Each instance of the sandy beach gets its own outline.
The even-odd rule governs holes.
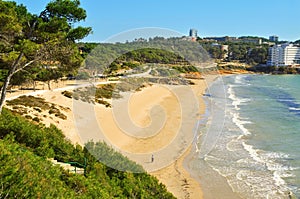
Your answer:
[[[185,158],[190,154],[192,147],[192,143],[194,136],[193,132],[195,125],[205,111],[205,105],[202,97],[208,84],[214,80],[217,75],[211,75],[204,78],[192,81],[196,84],[188,87],[184,86],[175,86],[155,85],[144,88],[142,91],[131,93],[119,100],[112,100],[113,108],[106,108],[102,105],[94,105],[64,97],[61,93],[62,89],[57,89],[52,91],[40,92],[36,96],[44,98],[49,102],[68,108],[69,111],[64,111],[67,116],[67,120],[63,120],[58,118],[49,117],[43,120],[46,125],[53,123],[64,132],[67,138],[75,144],[77,143],[81,145],[90,140],[96,141],[101,140],[105,141],[114,148],[133,160],[142,165],[146,170],[159,179],[176,198],[195,198],[200,199],[204,197],[199,182],[193,178],[191,176],[184,167]],[[154,162],[151,162],[151,155],[154,155]]]

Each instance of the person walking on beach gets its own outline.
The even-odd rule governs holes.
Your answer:
[[[155,162],[154,161],[154,155],[152,153],[151,159],[151,163]]]
[[[288,195],[289,199],[290,199],[294,198],[292,196],[292,192],[290,191],[289,190]]]

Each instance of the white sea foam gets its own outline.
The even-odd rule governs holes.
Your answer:
[[[248,121],[243,121],[239,119],[239,113],[231,113],[233,114],[232,121],[235,125],[239,127],[239,128],[243,133],[243,135],[251,135],[251,133],[248,129],[244,127],[244,124],[248,124],[252,122]]]
[[[284,158],[288,158],[289,156],[288,154],[271,152],[272,153],[267,153],[256,149],[251,145],[249,145],[244,142],[243,143],[244,148],[248,151],[252,159],[259,163],[260,163],[266,166],[267,170],[271,171],[273,174],[273,180],[275,181],[275,185],[277,186],[281,186],[286,185],[286,183],[283,178],[292,177],[294,176],[289,172],[298,168],[289,167],[276,162],[275,163],[276,159]]]
[[[239,106],[241,105],[245,105],[246,103],[251,101],[251,99],[247,98],[238,98],[235,94],[234,90],[233,89],[234,86],[233,85],[229,85],[227,92],[228,94],[228,98],[232,100],[232,104],[235,108],[236,110],[240,110]]]
[[[245,143],[245,141],[242,141],[242,145],[243,147],[254,161],[255,162],[250,163],[248,159],[243,159],[237,164],[253,164],[257,163],[263,167],[261,168],[265,168],[273,173],[273,177],[270,176],[270,180],[274,180],[274,184],[277,186],[282,186],[287,185],[282,178],[292,176],[288,171],[291,169],[289,168],[274,162],[272,159],[277,158],[285,158],[289,157],[285,154],[271,153],[264,157],[260,155],[264,152],[253,148],[253,146]],[[237,140],[244,140],[244,135],[251,135],[251,132],[243,125],[252,123],[241,118],[239,112],[230,112],[232,118],[232,122],[240,129],[243,135],[239,136]],[[232,104],[235,110],[235,111],[239,111],[241,105],[246,103],[250,101],[250,99],[244,98],[244,99],[237,97],[234,91],[232,86],[229,86],[228,89],[229,99],[232,99]],[[257,175],[256,179],[249,179],[249,175],[247,179],[249,182],[245,181],[246,185],[251,187],[255,186],[256,181],[260,181],[265,177],[261,176],[261,180]],[[233,149],[235,148],[233,142],[230,142],[231,144],[228,143],[225,148],[230,151],[234,151]],[[243,174],[239,172],[236,176],[239,180],[243,179]],[[240,81],[240,79],[236,79],[236,83]],[[272,193],[269,194],[272,195]]]
[[[258,150],[254,149],[252,145],[249,145],[244,142],[242,142],[242,144],[245,150],[248,151],[252,159],[253,159],[257,162],[265,164],[263,163],[265,163],[263,159],[259,157],[258,152]]]
[[[265,153],[263,156],[266,158],[279,159],[286,159],[290,158],[289,154],[287,154],[280,152],[267,152],[269,153]]]
[[[289,106],[289,110],[298,111],[300,111],[300,108],[290,107]]]
[[[241,85],[247,84],[243,81],[243,77],[241,76],[236,76],[235,78],[235,82],[234,80],[235,84],[243,84]]]
[[[252,118],[252,112],[245,112],[244,108],[248,109],[252,107],[251,98],[256,101],[262,100],[268,102],[258,102],[262,104],[278,103],[278,99],[268,98],[263,95],[258,94],[255,98],[242,91],[243,96],[247,96],[249,98],[242,98],[238,93],[242,90],[238,87],[244,86],[243,83],[250,83],[244,80],[243,76],[233,79],[227,87],[228,101],[226,112],[226,117],[225,130],[222,134],[222,139],[219,140],[214,148],[208,155],[204,156],[204,160],[216,171],[221,175],[225,177],[231,187],[245,198],[287,198],[288,191],[299,192],[297,183],[295,189],[291,186],[291,182],[296,176],[300,168],[292,167],[294,163],[289,154],[275,151],[281,151],[275,146],[271,146],[273,137],[270,137],[271,133],[264,131],[258,132],[259,127],[252,125],[246,125],[253,123],[249,120],[256,121],[256,117]],[[259,145],[262,138],[266,138],[270,142],[265,146],[256,148],[256,140]],[[288,98],[283,98],[280,93],[277,95],[282,97],[280,100],[298,103]],[[290,110],[300,110],[296,107],[290,107]],[[272,86],[261,86],[266,87],[274,88]],[[249,103],[249,108],[244,106]],[[271,147],[274,151],[268,151]],[[263,135],[261,137],[254,135]],[[263,93],[263,90],[258,91]],[[252,134],[253,132],[253,136],[248,136]],[[254,86],[256,86],[254,81]]]

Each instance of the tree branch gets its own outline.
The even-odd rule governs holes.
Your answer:
[[[23,66],[15,70],[14,74],[22,70],[36,61],[38,60],[31,60],[31,61],[27,63]]]

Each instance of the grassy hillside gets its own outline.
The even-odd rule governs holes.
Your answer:
[[[119,165],[124,164],[136,169],[142,172],[142,167],[131,161],[114,151],[104,143],[95,143],[91,142],[86,146],[90,149],[73,146],[70,142],[66,140],[62,132],[53,125],[49,127],[32,123],[19,116],[18,117],[5,109],[0,117],[0,163],[1,167],[0,172],[0,198],[175,198],[166,189],[164,185],[160,184],[157,179],[145,173],[138,174],[118,171],[100,163],[95,157],[110,159],[112,163]],[[62,162],[67,162],[74,161],[83,164],[85,158],[87,161],[87,170],[86,175],[81,175],[69,173],[58,166],[54,166],[47,158],[54,158]],[[88,151],[92,151],[93,155]]]
[[[85,56],[84,68],[93,72],[102,73],[109,75],[114,72],[121,70],[135,69],[135,68],[146,63],[151,63],[173,65],[180,67],[189,65],[191,66],[210,61],[210,55],[196,42],[186,41],[180,38],[170,38],[166,39],[162,38],[157,38],[147,41],[138,41],[123,43],[101,43],[97,45],[95,44],[83,43],[79,44],[82,51]]]

